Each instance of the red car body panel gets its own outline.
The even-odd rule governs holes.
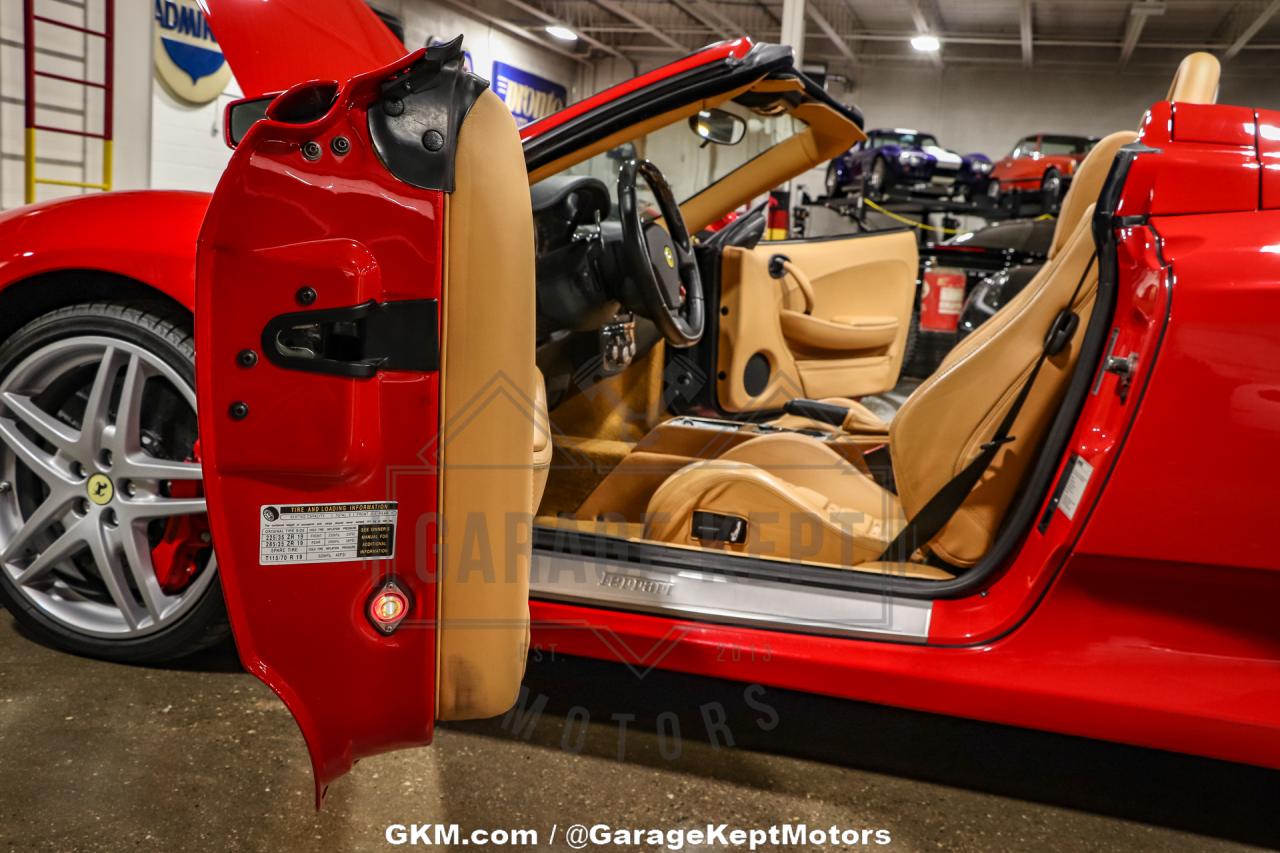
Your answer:
[[[1280,208],[1280,111],[1257,110],[1259,157],[1263,171],[1262,180],[1262,192],[1261,207],[1268,210]]]
[[[252,127],[231,159],[201,231],[197,272],[197,391],[210,517],[231,621],[244,666],[278,693],[296,717],[312,756],[318,795],[361,756],[430,742],[435,710],[435,554],[415,535],[395,536],[395,558],[387,561],[307,562],[260,568],[259,535],[263,505],[397,502],[407,527],[436,515],[436,474],[420,458],[439,426],[439,371],[400,371],[361,378],[289,369],[271,360],[264,330],[270,320],[284,314],[404,300],[440,299],[445,194],[411,187],[384,169],[370,141],[365,106],[376,101],[378,86],[396,67],[360,75],[344,87],[323,118],[300,125],[263,119]],[[410,597],[409,626],[389,638],[374,630],[366,606],[384,579],[393,576]],[[300,153],[303,143],[319,139],[327,150],[336,135],[350,140],[350,152],[311,163]],[[248,367],[239,357],[245,351],[264,354]],[[295,297],[303,286],[316,291],[312,302]],[[232,415],[236,403],[247,406],[247,415]],[[407,475],[392,483],[392,469]]]
[[[1255,576],[1240,584],[1228,574],[1170,575],[1168,564],[1081,556],[1073,557],[1035,611],[1017,630],[994,642],[962,647],[937,647],[816,637],[684,621],[546,602],[532,602],[534,649],[625,662],[636,677],[658,668],[1157,748],[1280,768],[1280,681],[1276,669],[1280,648],[1269,606],[1255,606],[1242,620],[1240,596],[1269,601],[1280,591],[1276,582]],[[1230,584],[1205,590],[1203,583],[1225,582]]]
[[[31,205],[0,214],[0,300],[11,285],[49,273],[77,270],[107,273],[145,283],[189,309],[194,307],[195,240],[211,197],[205,193],[170,191],[136,191],[88,195]]]

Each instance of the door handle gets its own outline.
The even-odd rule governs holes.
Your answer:
[[[437,370],[439,363],[438,325],[438,301],[431,299],[384,302],[371,301],[350,307],[293,312],[277,316],[267,323],[261,335],[262,349],[268,360],[282,368],[356,378],[370,378],[380,371],[397,370],[427,372]]]

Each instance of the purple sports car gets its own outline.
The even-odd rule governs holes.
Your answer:
[[[940,147],[934,135],[910,129],[897,128],[870,130],[867,139],[829,163],[826,180],[826,191],[829,198],[861,192],[872,198],[884,197],[893,189],[933,195],[974,197],[985,192],[993,165],[986,155],[979,153],[963,155]]]

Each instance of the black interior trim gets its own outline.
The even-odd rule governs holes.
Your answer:
[[[780,245],[822,243],[838,241],[871,238],[913,230],[910,226],[901,225],[888,228],[870,231],[861,231],[842,234],[825,235],[813,237],[789,238],[781,240],[773,240],[767,241],[769,246]],[[920,254],[924,254],[923,249]]]
[[[647,119],[697,100],[732,90],[774,72],[794,69],[794,56],[790,46],[758,44],[742,59],[728,59],[682,73],[660,83],[622,96],[593,110],[588,111],[544,133],[526,140],[524,144],[527,168],[530,172],[565,155]]]
[[[429,47],[422,59],[399,75],[382,83],[380,100],[367,109],[367,123],[374,150],[387,170],[401,181],[423,189],[453,192],[457,144],[462,125],[475,102],[487,87],[489,82],[465,70],[461,35],[450,42]]]

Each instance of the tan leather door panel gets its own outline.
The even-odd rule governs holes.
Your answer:
[[[808,241],[765,242],[753,250],[727,249],[723,258],[719,323],[717,397],[723,410],[735,412],[777,409],[793,398],[856,397],[890,390],[896,383],[902,364],[918,272],[918,253],[914,234],[906,230]],[[790,275],[775,280],[768,271],[771,257],[784,254],[808,281],[813,293],[811,309],[798,280]]]

